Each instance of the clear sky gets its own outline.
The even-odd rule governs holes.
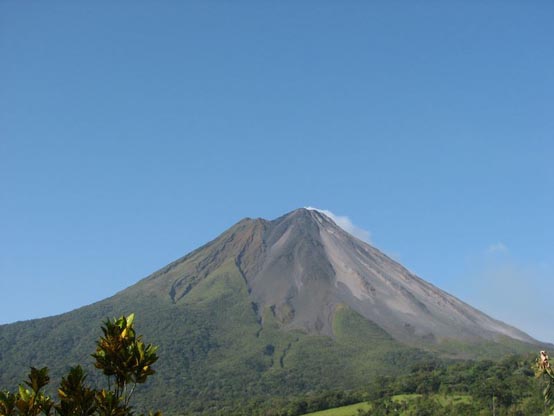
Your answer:
[[[543,340],[554,341],[554,309],[550,295],[554,287],[554,7],[553,1],[218,1],[27,2],[3,0],[0,9],[0,324],[61,313],[109,296],[213,238],[243,217],[274,218],[298,207],[313,206],[344,216],[369,235],[370,242],[427,280],[488,313]]]

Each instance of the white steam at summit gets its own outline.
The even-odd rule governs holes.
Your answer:
[[[328,210],[307,206],[306,209],[310,210],[314,210],[322,213],[330,218],[340,227],[350,234],[361,240],[371,244],[371,233],[368,231],[353,224],[352,220],[347,216],[343,216],[337,215],[332,212]]]

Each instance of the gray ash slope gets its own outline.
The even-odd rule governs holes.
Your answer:
[[[256,310],[261,311],[269,308],[285,329],[298,329],[308,333],[333,336],[333,318],[338,305],[345,305],[380,327],[397,340],[409,343],[436,343],[446,340],[455,340],[464,342],[495,341],[508,338],[530,344],[540,343],[518,329],[492,318],[416,276],[377,249],[347,233],[324,214],[314,210],[298,209],[272,221],[260,219],[244,219],[213,241],[140,282],[128,290],[132,292],[137,291],[150,296],[166,296],[174,303],[183,302],[203,278],[231,258],[239,270],[248,288],[249,296]]]

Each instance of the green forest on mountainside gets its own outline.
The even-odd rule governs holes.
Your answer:
[[[82,363],[89,374],[92,384],[102,381],[93,370],[90,356],[99,333],[98,323],[110,316],[121,316],[132,310],[140,311],[136,329],[158,345],[160,360],[156,363],[157,374],[148,384],[138,389],[137,405],[164,409],[168,413],[179,412],[225,414],[252,399],[270,403],[274,399],[284,400],[297,395],[333,389],[351,389],[365,384],[369,376],[401,372],[407,363],[429,356],[426,352],[400,344],[378,327],[346,307],[336,312],[334,322],[335,338],[309,335],[300,331],[283,331],[280,322],[269,309],[256,311],[248,296],[248,290],[234,263],[228,261],[208,276],[179,303],[172,303],[168,297],[145,297],[130,290],[100,302],[57,317],[0,326],[0,387],[13,388],[24,378],[29,367],[50,367],[52,380],[59,380],[71,365]]]
[[[402,345],[393,339],[381,329],[346,307],[338,310],[333,323],[335,337],[309,335],[300,331],[283,331],[279,322],[269,309],[262,312],[263,326],[248,297],[245,285],[231,262],[203,281],[200,290],[191,292],[184,303],[172,304],[162,299],[121,295],[61,316],[0,327],[0,364],[2,369],[0,388],[12,388],[23,379],[30,366],[51,368],[52,388],[70,366],[82,363],[93,386],[100,385],[102,378],[94,371],[90,354],[100,333],[98,324],[108,316],[118,316],[130,310],[140,310],[136,330],[158,346],[160,358],[156,364],[156,375],[138,388],[135,400],[138,409],[154,408],[163,410],[165,414],[220,415],[297,415],[309,411],[368,399],[383,400],[395,394],[451,392],[472,395],[475,405],[485,408],[489,395],[484,387],[494,382],[508,384],[503,390],[511,402],[499,401],[498,406],[538,406],[540,402],[529,365],[521,356],[496,363],[492,361],[457,363],[438,358],[438,354]],[[485,355],[501,357],[498,344]]]
[[[158,345],[160,358],[156,364],[157,374],[146,385],[138,387],[136,402],[139,408],[147,407],[162,408],[168,415],[184,411],[194,414],[225,414],[243,408],[271,408],[274,401],[284,404],[305,393],[341,389],[349,389],[366,384],[370,375],[396,373],[395,368],[401,371],[408,363],[430,357],[429,353],[403,346],[347,308],[337,314],[335,324],[338,335],[335,339],[322,336],[309,336],[299,331],[282,332],[269,311],[264,312],[266,321],[261,332],[250,306],[237,301],[236,297],[219,298],[222,308],[184,307],[179,319],[171,318],[169,312],[148,304],[154,310],[144,309],[137,322],[137,328]],[[94,340],[100,335],[98,329],[92,330],[87,323],[102,321],[89,316],[90,311],[80,310],[82,317],[78,324],[72,321],[55,322],[48,320],[34,322],[30,333],[19,324],[5,327],[1,333],[6,346],[9,339],[15,341],[10,348],[6,348],[2,351],[14,359],[2,361],[2,375],[15,374],[9,383],[3,380],[0,387],[14,388],[24,377],[30,365],[51,367],[52,380],[59,380],[71,365],[82,363],[88,373],[91,384],[97,385],[103,380],[94,371],[90,354],[94,348]],[[77,343],[87,349],[81,354],[68,354],[66,349],[69,342]],[[177,340],[171,335],[179,331],[186,336]],[[66,333],[72,333],[71,341],[63,340]],[[26,342],[37,347],[31,349],[25,346]],[[141,330],[149,327],[148,334]]]
[[[265,391],[260,389],[248,398],[240,389],[248,386],[241,383],[249,382],[249,376],[238,372],[234,362],[224,369],[226,376],[217,376],[211,369],[207,378],[214,377],[212,386],[194,400],[167,400],[180,392],[177,380],[164,379],[160,384],[159,373],[149,379],[148,385],[138,389],[134,399],[138,409],[157,408],[168,414],[182,414],[296,416],[315,411],[365,401],[371,402],[371,409],[359,416],[401,415],[405,416],[466,415],[493,415],[504,416],[547,414],[541,390],[542,381],[537,379],[532,368],[536,354],[506,356],[499,360],[465,361],[448,360],[426,353],[415,354],[409,349],[397,349],[394,353],[384,350],[371,352],[381,356],[383,361],[394,361],[402,369],[400,373],[361,378],[356,383],[355,388],[346,389],[340,382],[340,377],[335,384],[330,372],[339,370],[333,363],[324,361],[332,356],[318,356],[318,373],[313,372],[314,366],[309,363],[304,368],[302,363],[309,359],[310,352],[317,355],[320,347],[314,339],[300,341],[300,335],[297,342],[302,342],[304,353],[296,358],[298,371],[307,371],[302,381],[310,384],[311,392],[295,383],[287,384],[287,377],[266,381]],[[338,341],[353,346],[360,342],[371,343],[385,336],[377,331],[362,331],[363,325],[368,323],[346,309],[339,314],[336,321]],[[271,348],[267,347],[264,352],[268,361],[257,363],[262,367],[277,364],[270,359],[274,352]],[[352,354],[352,366],[360,366],[362,361]],[[53,395],[56,379],[46,392]],[[321,384],[321,377],[325,377],[330,383],[325,385]],[[362,332],[353,336],[353,327]],[[191,351],[203,345],[190,345]],[[90,377],[91,385],[99,378]],[[188,374],[189,380],[194,381],[192,375]],[[62,355],[59,359],[68,359]]]

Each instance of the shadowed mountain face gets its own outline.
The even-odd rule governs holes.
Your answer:
[[[131,289],[155,296],[165,296],[174,303],[185,302],[193,296],[203,278],[227,261],[232,261],[240,272],[248,289],[249,296],[261,320],[265,309],[269,310],[285,329],[298,329],[308,333],[333,336],[333,318],[338,305],[345,305],[377,325],[398,340],[406,342],[437,342],[448,339],[463,341],[494,340],[504,337],[531,343],[537,342],[521,331],[495,320],[419,278],[376,249],[348,234],[325,215],[315,210],[299,209],[273,221],[244,219],[212,242],[154,274]]]
[[[417,277],[373,247],[351,236],[318,211],[299,209],[272,221],[247,219],[241,221],[212,241],[112,297],[62,315],[0,326],[0,388],[13,388],[23,379],[29,366],[49,366],[54,383],[66,372],[69,365],[84,363],[93,383],[97,381],[90,357],[100,332],[100,322],[106,318],[136,312],[137,331],[143,334],[145,341],[159,345],[159,360],[156,364],[157,373],[137,397],[139,408],[160,408],[167,414],[229,415],[253,398],[264,404],[269,397],[289,398],[295,395],[332,389],[361,389],[379,375],[392,375],[407,371],[410,365],[437,352],[462,358],[499,357],[506,353],[545,349],[522,332],[487,316]]]

